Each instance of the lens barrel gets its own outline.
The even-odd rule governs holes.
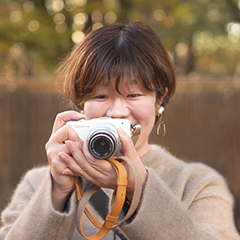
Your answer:
[[[98,132],[91,134],[91,136],[88,141],[88,147],[91,154],[95,157],[101,159],[105,159],[111,156],[114,152],[116,148],[116,143],[115,136],[111,134],[96,131]]]

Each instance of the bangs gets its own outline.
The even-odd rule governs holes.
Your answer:
[[[124,84],[128,84],[125,86],[128,87],[133,81],[149,91],[154,91],[156,90],[156,86],[154,86],[153,75],[153,71],[151,70],[151,66],[146,65],[146,62],[143,61],[143,59],[139,58],[133,52],[135,51],[124,51],[126,49],[124,49],[121,51],[116,55],[108,62],[107,61],[105,65],[107,69],[105,69],[105,73],[107,73],[104,77],[104,79],[106,79],[110,82],[115,84],[116,89],[118,92],[118,87],[120,83],[124,81]]]
[[[162,86],[157,86],[156,75],[156,69],[154,69],[152,60],[148,58],[135,44],[127,44],[126,42],[122,43],[117,44],[113,43],[110,48],[104,49],[100,52],[95,52],[88,60],[88,72],[86,72],[87,76],[84,77],[85,81],[83,85],[82,92],[84,95],[84,101],[91,99],[91,94],[94,90],[95,87],[103,85],[108,80],[111,84],[115,84],[115,88],[119,93],[118,87],[120,83],[124,80],[124,84],[127,84],[126,87],[134,81],[148,91],[157,91],[162,90]],[[105,45],[109,47],[109,43]]]

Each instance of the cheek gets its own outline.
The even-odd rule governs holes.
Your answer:
[[[155,118],[156,112],[156,108],[155,99],[151,98],[146,99],[148,100],[142,102],[142,104],[139,104],[138,107],[142,116],[144,119]]]
[[[151,103],[149,104],[137,104],[139,105],[134,108],[134,115],[136,119],[137,120],[143,125],[144,125],[151,128],[153,127],[155,121],[156,111],[155,105]]]
[[[144,128],[145,127],[147,132],[148,132],[149,135],[151,131],[154,126],[156,117],[156,108],[155,101],[150,101],[148,105],[147,103],[142,110],[142,120],[144,124]]]
[[[105,109],[104,105],[97,103],[93,101],[87,101],[84,106],[84,113],[86,117],[87,120],[90,119],[96,118],[103,117],[105,113]]]

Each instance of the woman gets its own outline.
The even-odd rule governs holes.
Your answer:
[[[135,147],[130,137],[119,127],[117,131],[121,140],[124,155],[133,161],[140,174],[143,191],[138,207],[132,216],[118,227],[116,231],[112,231],[103,239],[179,239],[240,239],[235,227],[233,217],[233,199],[223,178],[216,172],[203,164],[185,163],[170,154],[160,146],[148,144],[149,134],[175,90],[175,79],[174,68],[168,56],[161,43],[153,31],[147,26],[139,22],[135,22],[128,25],[120,23],[107,26],[91,32],[80,45],[76,47],[62,64],[59,73],[59,79],[66,95],[84,113],[86,120],[102,117],[126,119],[141,125],[142,130]],[[46,146],[47,155],[49,162],[49,167],[37,168],[30,171],[25,176],[15,192],[11,202],[2,214],[3,226],[0,231],[0,239],[71,239],[75,240],[84,238],[76,231],[75,218],[78,204],[73,177],[77,176],[106,189],[116,189],[116,172],[108,161],[94,158],[89,152],[86,142],[81,139],[72,127],[65,124],[70,120],[81,120],[84,114],[73,111],[60,113],[56,118],[51,136]],[[131,201],[134,187],[133,178],[130,171],[126,198]],[[93,234],[92,226],[84,222],[84,227],[88,236]],[[94,205],[92,210],[101,215],[103,209]],[[113,196],[109,195],[110,201]]]

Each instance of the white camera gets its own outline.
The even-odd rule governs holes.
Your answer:
[[[87,145],[90,152],[94,157],[101,159],[105,159],[111,156],[122,156],[123,152],[121,142],[117,133],[117,128],[120,127],[131,137],[131,124],[129,120],[123,119],[116,119],[103,117],[89,120],[70,121],[66,124],[73,127],[79,136],[83,141],[87,140]]]

